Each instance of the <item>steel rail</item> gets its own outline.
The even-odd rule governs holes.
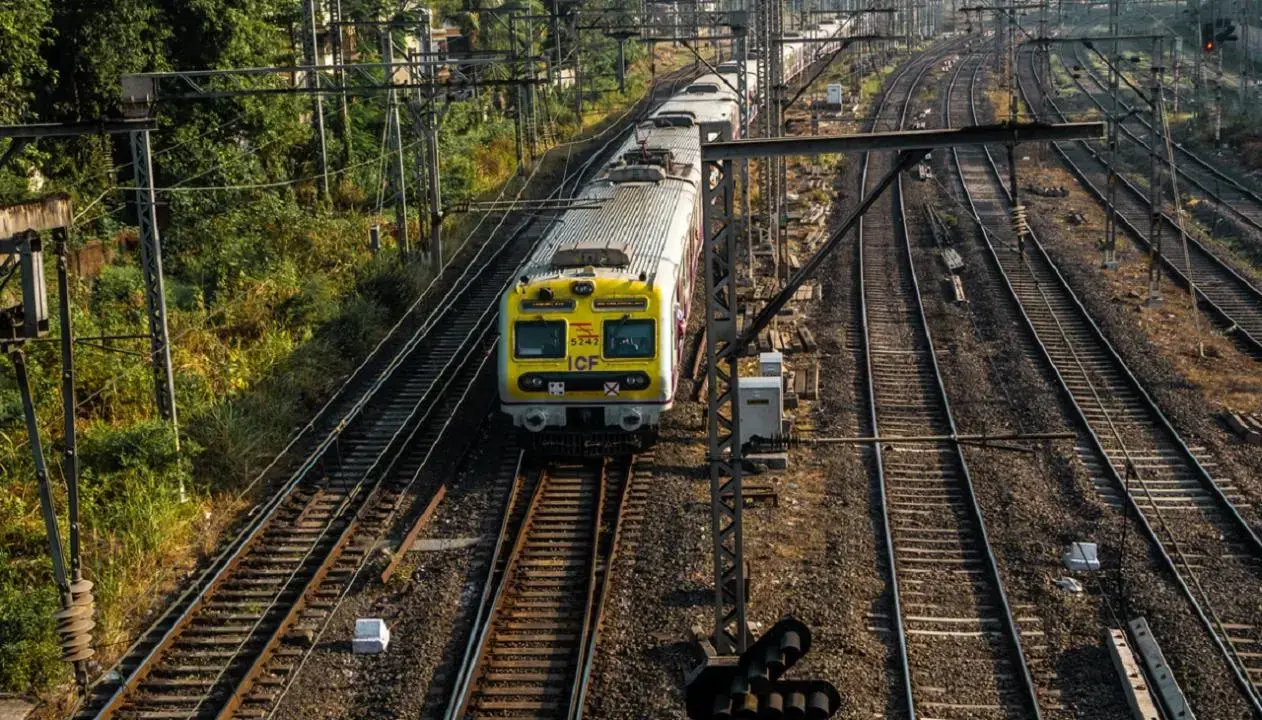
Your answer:
[[[188,714],[190,718],[200,712],[203,703],[210,698],[241,651],[250,642],[274,608],[279,606],[281,596],[290,595],[297,589],[297,596],[242,676],[231,687],[215,717],[229,717],[239,704],[255,676],[301,610],[305,595],[321,582],[333,563],[340,555],[361,520],[360,511],[376,497],[382,486],[374,482],[382,463],[406,449],[399,441],[418,416],[427,416],[436,406],[438,397],[451,381],[453,367],[467,359],[466,350],[479,341],[491,323],[495,308],[493,303],[484,309],[467,335],[457,341],[456,352],[448,356],[436,373],[435,378],[407,410],[405,420],[393,422],[385,441],[355,485],[346,490],[339,510],[332,514],[299,562],[293,564],[289,575],[277,588],[266,609],[262,612],[208,687],[204,696]],[[174,642],[197,616],[203,604],[232,573],[236,566],[234,561],[226,567],[170,629],[161,645],[138,666],[129,679],[99,713],[97,717],[112,717],[129,695],[128,690],[137,693],[149,672],[164,658]],[[309,560],[335,526],[349,512],[351,518],[309,578],[296,589],[290,585],[306,567]],[[452,304],[444,307],[434,321],[445,319],[456,307]],[[241,560],[253,546],[253,541],[243,546],[233,561]],[[419,345],[418,340],[399,360],[407,359]],[[372,486],[366,497],[361,497],[364,487]],[[474,281],[483,277],[483,271],[474,274]]]
[[[1241,180],[1221,170],[1202,158],[1196,153],[1183,147],[1177,147],[1178,150],[1218,180],[1225,182],[1259,206],[1262,212],[1262,195],[1243,184]],[[1092,64],[1082,61],[1081,55],[1082,47],[1075,45],[1074,56],[1088,73],[1094,83],[1100,87],[1105,87],[1099,79]],[[1184,94],[1178,92],[1177,86],[1167,85],[1166,90],[1170,91],[1172,95],[1178,93],[1180,101],[1188,105],[1196,104]],[[1134,106],[1119,97],[1119,103],[1129,111]],[[1136,115],[1137,119],[1143,124],[1150,127],[1147,120],[1141,115]]]
[[[961,471],[962,485],[968,500],[968,513],[976,528],[977,539],[986,561],[986,571],[993,586],[986,593],[996,595],[1002,610],[1002,624],[1016,665],[1020,668],[1021,703],[1032,718],[1041,718],[1036,689],[1021,644],[1020,637],[1000,574],[964,455],[958,444],[948,443],[955,465]],[[945,420],[952,436],[957,432],[923,307],[923,300],[915,270],[900,177],[894,187],[896,207],[891,207],[896,247],[901,245],[911,292],[907,297],[915,307],[913,322],[919,323],[911,332],[923,340],[923,351],[927,357],[934,381],[933,397],[925,399],[938,407],[928,408],[939,421]],[[906,706],[910,720],[918,718],[907,643],[907,633],[903,616],[896,549],[887,490],[886,460],[881,445],[875,444],[875,451],[882,519],[891,584],[895,626]],[[879,432],[880,424],[877,374],[874,369],[872,329],[869,322],[868,286],[865,277],[864,224],[861,219],[857,231],[857,267],[869,413],[869,419],[874,431]],[[902,101],[896,127],[905,124],[906,114],[916,89],[924,75],[952,46],[948,45],[936,54],[930,54],[906,66],[891,82],[887,93],[883,95],[872,122],[872,129],[880,122],[888,97],[912,69],[917,70]],[[865,153],[860,188],[867,187],[871,154]],[[1004,695],[996,672],[994,693],[1002,704]]]
[[[993,267],[1006,288],[1031,337],[1066,394],[1097,457],[1104,458],[1108,475],[1123,494],[1124,501],[1134,513],[1229,667],[1256,715],[1262,716],[1262,709],[1248,675],[1235,653],[1225,629],[1220,637],[1217,616],[1212,607],[1198,599],[1136,497],[1131,493],[1129,483],[1120,475],[1111,455],[1075,394],[1067,377],[1040,334],[1000,256],[991,233],[983,222],[958,149],[952,153],[957,175],[975,222],[982,228],[981,234]],[[1027,246],[1035,249],[1022,266],[1033,272],[1034,263],[1045,269],[1051,283],[1034,282],[1046,302],[1045,286],[1062,294],[1090,341],[1095,341],[1126,386],[1139,399],[1157,431],[1163,432],[1221,511],[1225,509],[1231,531],[1239,533],[1255,557],[1262,553],[1257,537],[1172,427],[1089,315],[1034,233],[1029,230]],[[1001,198],[1009,198],[997,166],[987,150],[985,156],[986,174]],[[969,122],[976,122],[975,84],[982,65],[979,60],[971,75],[968,102]],[[956,84],[953,78],[944,102],[944,116],[951,123],[951,100]],[[1159,507],[1146,488],[1150,504],[1159,514]],[[1059,328],[1061,323],[1048,303],[1048,308]],[[1173,533],[1167,524],[1165,530],[1176,544]],[[1186,562],[1181,550],[1177,553]]]
[[[475,629],[466,645],[457,678],[444,715],[449,720],[457,717],[463,705],[463,698],[468,692],[474,666],[475,654],[481,646],[489,629],[489,615],[498,607],[503,588],[502,579],[497,584],[495,566],[501,554],[504,541],[508,534],[510,517],[520,486],[520,474],[526,453],[518,451],[517,468],[519,476],[515,482],[504,511],[504,515],[495,547],[492,553],[483,590],[475,616]],[[690,77],[691,73],[685,68],[672,72],[680,77],[672,82],[672,88],[677,87],[679,80]],[[596,156],[602,155],[607,147],[617,141],[619,134],[597,152]]]
[[[128,688],[141,680],[155,659],[164,652],[215,587],[231,575],[237,563],[252,547],[276,514],[322,460],[364,416],[379,393],[391,383],[407,358],[426,341],[448,316],[457,301],[479,286],[486,273],[496,268],[521,235],[541,220],[541,215],[524,218],[515,226],[508,241],[497,244],[488,242],[481,247],[436,306],[438,310],[427,318],[395,354],[363,393],[314,448],[305,460],[264,504],[254,511],[254,517],[202,573],[130,647],[120,660],[120,664],[130,661],[135,665],[123,678],[110,673],[103,675],[96,688],[106,683],[116,686],[107,698],[89,698],[80,713],[99,707],[94,716],[105,717],[123,700]],[[588,155],[577,170],[568,173],[547,197],[552,198],[566,194],[571,185],[577,185],[629,130],[625,129],[616,133],[599,148]],[[380,342],[340,388],[337,394],[319,410],[324,414],[388,341],[388,337]],[[145,644],[153,646],[139,658],[134,657]],[[678,72],[680,78],[688,77],[686,68]],[[491,302],[486,308],[493,313],[497,304]],[[528,249],[517,267],[529,257]],[[485,260],[478,262],[485,252]]]
[[[521,711],[542,712],[572,718],[582,714],[575,706],[585,691],[603,604],[601,587],[610,574],[617,544],[602,542],[606,512],[606,494],[611,472],[622,478],[622,488],[612,512],[616,539],[635,466],[633,460],[604,458],[577,462],[551,462],[541,469],[537,485],[518,524],[510,523],[511,506],[507,509],[489,579],[498,583],[486,585],[473,633],[444,717],[449,720],[508,711],[519,702]],[[569,651],[549,645],[551,661],[506,661],[522,673],[494,671],[491,650],[502,633],[504,643],[516,643],[503,654],[516,657],[534,654],[515,645],[555,642],[574,645]],[[551,611],[538,610],[531,613],[547,618],[549,611],[557,613],[555,619],[534,621],[513,616],[523,608],[509,609],[522,601],[527,609],[537,600],[555,608]],[[586,540],[555,537],[559,527],[590,528]],[[535,561],[525,550],[530,543],[551,547],[554,555]],[[539,698],[535,700],[501,700],[502,706],[476,711],[480,701],[495,698]],[[545,597],[532,597],[532,582],[557,587]],[[574,576],[574,565],[560,562],[566,558],[583,560],[585,580]],[[567,553],[564,546],[584,542],[581,554],[575,546]],[[545,698],[558,698],[559,704],[552,708]],[[573,587],[567,588],[560,578],[569,576]],[[584,493],[594,501],[584,509]],[[484,687],[492,683],[505,684],[499,688]],[[579,617],[572,610],[582,607]],[[531,635],[549,630],[551,634]]]
[[[617,500],[618,511],[613,525],[608,556],[603,569],[595,607],[591,621],[591,631],[580,661],[582,671],[578,685],[578,693],[571,710],[571,720],[582,720],[600,632],[603,621],[605,608],[612,584],[613,566],[619,557],[626,520],[638,467],[645,456],[641,455],[631,462]]]
[[[448,434],[454,420],[494,358],[494,345],[492,342],[472,373],[474,379],[465,385],[459,396],[449,401],[454,405],[453,410],[434,433],[434,438],[428,445],[424,455],[405,484],[392,491],[398,496],[386,517],[374,520],[380,531],[376,533],[370,547],[376,547],[383,533],[389,530],[401,505],[398,500],[410,492],[416,481]],[[369,565],[370,553],[364,553],[351,578],[345,582],[337,600],[326,614],[313,641],[308,646],[296,668],[287,673],[278,697],[269,703],[268,717],[272,717],[281,706],[293,682],[300,674],[336,615],[338,610],[357,582],[360,574]],[[414,434],[429,424],[427,419],[416,424]],[[453,381],[467,369],[467,365],[452,375]],[[519,451],[516,466],[519,470],[522,456]],[[466,457],[470,449],[466,448],[460,457]]]
[[[212,567],[214,571],[207,580],[190,589],[195,592],[186,604],[180,603],[171,606],[171,612],[178,612],[178,616],[166,615],[158,623],[174,618],[152,652],[145,655],[98,712],[97,717],[109,717],[123,700],[129,689],[143,680],[153,665],[197,613],[208,596],[233,573],[238,563],[254,548],[264,529],[268,527],[275,515],[334,444],[350,428],[359,426],[353,422],[367,405],[366,399],[373,396],[384,387],[405,358],[410,357],[422,340],[429,338],[433,324],[427,324],[405,347],[386,372],[361,400],[351,415],[343,420],[322,446],[264,507],[264,511],[248,526],[248,531],[226,551],[226,555]],[[436,320],[447,316],[453,305],[445,305]],[[392,443],[401,428],[397,428],[388,441]],[[427,392],[421,400],[430,398]],[[372,467],[380,460],[379,454]]]
[[[512,559],[518,554],[526,539],[526,534],[521,527],[510,526],[513,503],[510,499],[492,557],[488,580],[494,580],[496,566],[503,565],[497,583],[488,582],[484,590],[482,603],[458,677],[458,681],[451,696],[444,716],[445,720],[460,720],[466,716],[465,712],[475,679],[478,656],[493,631],[492,619],[502,606]],[[532,470],[537,476],[527,505],[520,521],[523,527],[538,506],[544,485],[546,469],[542,467]],[[518,484],[513,493],[514,497],[522,490],[519,477]],[[501,555],[510,537],[511,545],[501,559]]]
[[[881,508],[882,528],[886,553],[885,561],[890,570],[892,621],[896,642],[898,663],[901,671],[904,702],[908,710],[910,720],[916,720],[914,696],[901,601],[901,590],[896,569],[894,544],[884,470],[883,448],[879,443],[873,446],[876,460],[878,499]],[[863,222],[861,217],[856,228],[857,235],[860,239],[856,244],[858,259],[856,266],[860,315],[864,354],[865,373],[869,413],[868,420],[874,435],[878,434],[876,391],[872,379],[874,375],[870,350],[871,344],[863,269],[864,262],[862,237]],[[883,93],[876,111],[871,119],[869,129],[874,129],[887,99],[887,94]],[[860,180],[860,195],[866,186],[869,154],[864,153],[864,165]],[[890,82],[891,88],[910,70],[912,64],[908,62]]]
[[[1186,237],[1191,256],[1191,267],[1185,267],[1180,253],[1161,252],[1161,263],[1185,289],[1193,279],[1198,298],[1211,308],[1220,321],[1233,331],[1256,357],[1262,357],[1262,292],[1189,233]],[[1063,162],[1095,199],[1107,209],[1106,191],[1090,177],[1082,158],[1075,160],[1066,145],[1079,148],[1102,168],[1101,172],[1107,172],[1107,161],[1086,140],[1063,144],[1053,141],[1052,146]],[[1119,207],[1117,214],[1118,221],[1139,244],[1151,252],[1152,248],[1148,234],[1133,222]],[[1126,192],[1145,207],[1142,215],[1147,216],[1148,194],[1119,172],[1115,177]],[[1162,211],[1161,221],[1165,230],[1177,238],[1182,236],[1177,221]],[[1039,105],[1028,93],[1024,83],[1019,83],[1022,98],[1031,109]],[[1062,120],[1067,115],[1049,95],[1042,98]],[[1210,274],[1209,282],[1195,279],[1194,274]]]
[[[462,657],[453,691],[444,714],[445,720],[453,720],[460,708],[454,703],[462,702],[472,678],[474,655],[482,645],[490,626],[487,620],[494,609],[498,607],[503,589],[503,577],[495,578],[506,539],[512,537],[510,524],[514,509],[523,490],[523,471],[526,455],[524,451],[517,450],[514,479],[503,508],[503,514],[494,547],[491,553],[482,593],[474,615],[474,626]],[[534,497],[541,485],[537,476],[531,492],[531,503],[535,502]],[[535,468],[529,472],[538,475],[542,470]]]
[[[202,572],[132,644],[118,662],[123,664],[145,644],[166,645],[175,626],[172,622],[175,613],[186,614],[192,611],[190,603],[194,604],[231,569],[232,563],[244,553],[278,510],[321,459],[359,419],[361,415],[402,364],[402,359],[424,340],[451,307],[457,290],[469,287],[465,281],[475,269],[479,274],[499,260],[512,244],[511,240],[499,244],[485,243],[437,305],[438,311],[416,329],[349,409],[311,451],[307,458],[273,494],[267,501],[249,512],[253,518]],[[339,388],[336,394],[319,409],[315,422],[331,408],[389,341],[387,335]],[[118,688],[106,702],[107,706],[113,704],[118,695],[135,676],[134,668],[118,684]],[[111,673],[104,673],[94,687],[110,681]],[[479,257],[489,249],[489,253],[482,265],[477,265]],[[529,219],[514,229],[513,235],[521,231]],[[165,624],[173,624],[166,632],[158,630]],[[163,632],[160,638],[149,638],[155,632]],[[301,437],[301,433],[291,441],[289,448]],[[401,327],[402,320],[391,331]]]
[[[582,695],[588,674],[586,663],[594,654],[596,636],[593,626],[598,620],[602,605],[598,604],[600,587],[599,578],[602,549],[601,536],[605,513],[610,464],[606,459],[601,465],[599,473],[596,504],[593,523],[592,544],[588,560],[589,568],[583,619],[577,646],[577,656],[574,661],[574,673],[569,694],[567,718],[573,720],[581,714],[581,708],[577,707],[578,698]],[[634,462],[628,463],[623,485],[629,484]],[[623,507],[619,507],[614,523],[620,522]],[[605,558],[606,568],[612,561],[612,556]]]
[[[368,494],[358,504],[350,521],[346,525],[312,578],[300,591],[299,600],[292,605],[285,618],[275,629],[264,647],[238,682],[218,716],[219,720],[230,719],[245,700],[255,680],[264,670],[270,660],[273,649],[277,647],[306,605],[305,597],[321,584],[364,524],[369,511],[376,511],[382,496],[393,489],[386,479],[399,459],[407,456],[418,430],[426,425],[439,408],[441,398],[450,390],[462,371],[479,356],[474,350],[484,343],[494,324],[484,322],[477,338],[472,337],[453,358],[457,367],[440,375],[445,381],[442,387],[434,392],[434,400],[418,413],[413,412],[400,428],[413,428],[404,441],[400,442],[387,470],[379,474],[375,473],[376,464],[363,478],[354,491],[359,493],[369,486]],[[472,387],[472,382],[465,387],[443,428],[444,432]],[[491,355],[489,347],[482,355],[478,367],[479,371],[486,366]],[[437,441],[426,454],[427,461]],[[366,552],[360,566],[369,558]],[[377,475],[376,481],[370,480],[372,475]],[[224,664],[225,672],[230,664]]]
[[[1256,552],[1262,555],[1262,541],[1245,520],[1184,442],[1176,430],[1113,348],[1062,275],[1057,267],[1047,254],[1042,244],[1035,239],[1035,243],[1040,255],[1053,271],[1067,293],[1073,297],[1074,304],[1086,319],[1098,340],[1108,346],[1111,356],[1117,364],[1125,369],[1125,374],[1131,386],[1140,393],[1149,409],[1154,413],[1160,427],[1177,441],[1177,445],[1187,462],[1196,468],[1198,477],[1210,488],[1217,500],[1227,508],[1238,527],[1247,533],[1250,543]],[[1024,86],[1019,72],[1016,76],[1024,98]],[[992,171],[998,173],[991,158]],[[1029,232],[1031,237],[1035,237],[1032,228]],[[1002,175],[997,175],[1002,186]],[[989,150],[986,157],[990,158]]]
[[[1175,150],[1211,176],[1214,183],[1219,186],[1219,190],[1210,190],[1203,177],[1198,177],[1184,166],[1176,166],[1180,176],[1199,189],[1219,206],[1227,209],[1248,225],[1262,232],[1262,196],[1239,181],[1216,167],[1179,143],[1173,143]],[[1086,73],[1092,84],[1106,92],[1103,83],[1091,65],[1081,55],[1081,48],[1075,45],[1074,60]],[[1242,199],[1255,207],[1255,214],[1244,213],[1236,204],[1220,196],[1222,183],[1229,185]],[[1124,111],[1129,114],[1152,135],[1152,127],[1147,118],[1134,112],[1134,106],[1119,97],[1118,101]],[[1104,105],[1076,74],[1070,73],[1075,85],[1104,112]],[[1151,153],[1151,146],[1137,135],[1125,123],[1119,128],[1138,145]]]
[[[458,354],[463,358],[457,367],[448,374],[435,402],[418,418],[406,424],[413,428],[386,470],[374,485],[369,496],[359,507],[351,523],[337,547],[347,547],[368,532],[373,541],[360,547],[375,548],[377,539],[390,528],[404,496],[409,492],[437,449],[444,441],[452,424],[489,365],[493,356],[494,342],[487,343],[495,325],[487,322],[476,340],[469,345],[471,352]],[[302,664],[316,648],[320,637],[331,622],[343,598],[350,592],[363,568],[367,566],[372,554],[363,552],[350,579],[345,582],[337,603],[326,614],[317,636],[303,655]],[[393,480],[397,463],[411,458],[414,451],[421,448],[425,451],[415,470],[399,481]],[[253,676],[266,671],[268,658],[261,656],[250,669]],[[324,563],[331,573],[344,555],[331,553]],[[283,697],[298,672],[287,672],[281,693]],[[417,435],[422,429],[432,429],[433,435],[429,442],[417,441]],[[249,687],[236,691],[240,703],[248,701]],[[437,429],[430,427],[439,411],[446,411]],[[373,514],[364,522],[370,510]],[[276,641],[284,637],[280,632]],[[320,589],[312,587],[310,593]]]

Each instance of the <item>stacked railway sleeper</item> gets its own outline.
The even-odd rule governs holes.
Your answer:
[[[291,642],[323,624],[332,603],[362,566],[368,548],[394,517],[407,491],[452,425],[452,419],[480,376],[485,378],[498,299],[549,224],[550,214],[517,219],[504,243],[488,244],[459,276],[428,319],[398,349],[345,414],[275,494],[254,510],[253,519],[139,637],[115,666],[94,685],[75,717],[183,718],[261,716],[276,697],[305,652]],[[562,196],[622,139],[622,132],[612,132],[605,143],[565,176],[550,197]],[[672,87],[692,75],[687,69],[664,81]]]
[[[890,438],[875,445],[871,458],[878,474],[893,611],[890,621],[902,676],[904,712],[938,718],[1039,718],[1038,699],[959,444],[950,441],[902,442]],[[879,437],[951,436],[955,429],[923,311],[907,233],[900,180],[872,206],[859,225],[858,259],[871,431]],[[889,87],[877,110],[873,131],[901,130],[914,89],[940,56],[932,54],[905,66]],[[888,154],[868,154],[864,160],[863,185],[866,193],[893,165]]]
[[[1185,288],[1190,278],[1203,302],[1208,305],[1231,332],[1254,357],[1262,359],[1262,291],[1221,259],[1208,247],[1189,234],[1186,238],[1187,256],[1183,253],[1181,232],[1177,220],[1162,212],[1159,218],[1163,264]],[[1062,160],[1100,203],[1107,204],[1108,161],[1107,150],[1089,141],[1053,142],[1053,147]],[[1118,223],[1144,248],[1152,251],[1149,227],[1150,208],[1148,192],[1122,174],[1118,174],[1116,200]],[[1054,99],[1043,94],[1034,53],[1024,52],[1018,56],[1018,76],[1021,93],[1030,108],[1047,108],[1051,120],[1065,121],[1066,115]],[[1159,155],[1164,156],[1164,148],[1158,147]]]
[[[1218,208],[1224,209],[1254,231],[1262,232],[1262,195],[1208,161],[1181,143],[1172,143],[1177,163],[1176,168],[1181,180],[1187,183],[1180,186],[1183,190],[1197,192]],[[1074,43],[1072,56],[1064,45],[1060,46],[1061,63],[1075,70],[1070,74],[1075,86],[1102,112],[1112,112],[1105,79],[1099,75],[1080,43]],[[1119,98],[1119,110],[1131,117],[1127,123],[1119,124],[1119,130],[1145,152],[1151,152],[1152,127],[1149,119],[1143,111],[1145,106]],[[1158,145],[1157,151],[1161,157],[1165,157],[1165,149]]]
[[[1031,230],[1026,229],[1024,254],[1018,253],[1006,184],[1007,171],[984,146],[964,146],[951,151],[963,200],[983,229],[981,236],[992,262],[990,266],[1017,305],[1038,352],[1052,370],[1080,423],[1079,454],[1102,496],[1134,513],[1220,654],[1253,711],[1262,713],[1259,685],[1262,680],[1262,632],[1256,595],[1240,589],[1257,587],[1262,575],[1262,543],[1240,512],[1249,508],[1231,481],[1214,478],[1192,448],[1188,447],[1100,331]],[[946,122],[952,128],[977,123],[983,55],[968,56],[957,68],[947,91]]]
[[[638,523],[643,501],[633,490],[646,472],[644,458],[622,457],[550,462],[524,472],[512,496],[481,608],[447,713],[449,720],[471,717],[569,717],[582,703],[609,583],[611,563],[616,555],[625,517]]]

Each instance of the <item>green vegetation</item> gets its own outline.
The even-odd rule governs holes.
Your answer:
[[[881,67],[876,73],[866,75],[860,85],[859,102],[865,105],[878,95],[884,85],[886,78],[894,71],[897,66],[894,62]]]
[[[393,251],[373,257],[367,246],[369,225],[396,221],[379,204],[384,98],[368,95],[350,99],[350,156],[343,157],[336,114],[327,106],[332,166],[351,168],[338,174],[331,202],[316,197],[308,99],[288,95],[165,105],[154,138],[157,186],[186,188],[281,184],[270,188],[163,192],[171,216],[163,238],[181,432],[179,439],[156,416],[143,341],[108,341],[134,354],[111,353],[86,344],[77,351],[84,572],[97,586],[99,655],[107,661],[125,647],[128,634],[149,606],[216,538],[242,502],[236,496],[431,280],[424,268],[402,267]],[[86,4],[25,0],[0,5],[0,123],[89,120],[114,111],[120,72],[293,64],[302,56],[293,46],[301,5],[294,0],[101,0]],[[0,204],[58,191],[70,192],[80,216],[71,244],[79,257],[105,256],[103,267],[73,280],[73,320],[78,337],[143,333],[145,312],[135,235],[116,187],[129,187],[127,148],[102,137],[21,147],[0,143]],[[58,656],[52,618],[56,600],[19,398],[9,370],[0,371],[0,692],[56,693],[69,676]],[[441,135],[444,195],[452,203],[493,193],[515,172],[512,120],[505,120],[501,95],[486,91],[446,106]],[[585,67],[601,94],[579,123],[567,93],[543,92],[539,112],[560,141],[625,106],[647,87],[647,63],[635,43],[627,45],[631,69],[626,96],[613,92],[611,39],[584,36]],[[33,343],[27,348],[42,434],[54,482],[60,483],[60,371],[55,343]],[[503,47],[505,29],[450,1],[434,6],[483,48]],[[382,17],[398,8],[381,0],[342,0],[347,17]],[[449,217],[449,251],[464,239],[469,217]],[[377,39],[361,38],[360,61],[372,62]],[[181,483],[189,489],[186,503],[177,496]]]

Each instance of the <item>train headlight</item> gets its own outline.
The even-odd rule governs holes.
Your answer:
[[[518,383],[521,389],[527,391],[541,391],[545,388],[546,382],[542,376],[535,374],[527,374],[520,377]]]
[[[533,408],[526,413],[523,419],[524,428],[532,432],[539,432],[545,429],[547,422],[547,415],[545,411],[539,408]]]
[[[643,416],[637,409],[629,409],[624,411],[619,420],[619,425],[624,431],[631,432],[639,429],[643,424]]]
[[[632,373],[624,377],[622,381],[624,387],[630,390],[642,390],[648,388],[650,383],[650,379],[648,375],[644,373]]]
[[[594,283],[587,281],[577,281],[571,284],[571,292],[576,296],[584,297],[592,295],[594,292]]]

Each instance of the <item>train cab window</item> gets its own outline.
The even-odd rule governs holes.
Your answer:
[[[526,359],[547,358],[561,358],[566,356],[566,323],[562,321],[518,321],[514,327],[514,357]]]
[[[651,320],[632,320],[625,318],[617,320],[611,320],[603,322],[604,344],[604,357],[609,358],[648,358],[654,356],[655,346],[655,322]]]

